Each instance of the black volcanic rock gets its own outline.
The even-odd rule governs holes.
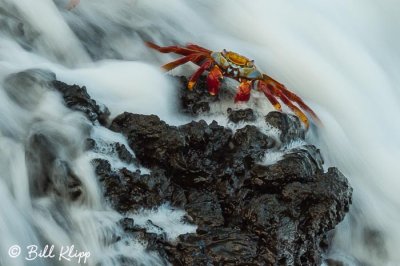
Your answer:
[[[205,76],[201,76],[199,81],[196,85],[194,89],[190,91],[187,87],[188,81],[186,77],[173,78],[177,80],[180,94],[179,95],[181,107],[181,111],[190,115],[198,115],[204,113],[210,112],[210,107],[209,103],[217,100],[217,96],[213,96],[208,93],[205,82]]]
[[[97,121],[101,124],[106,126],[108,118],[110,114],[109,110],[103,106],[102,108],[97,104],[95,100],[91,99],[91,98],[87,92],[86,87],[81,87],[77,85],[69,85],[55,79],[52,83],[53,87],[61,93],[65,102],[66,106],[74,110],[83,112],[89,120],[93,122]]]
[[[36,132],[29,136],[25,145],[26,154],[25,155],[30,184],[30,192],[33,197],[41,197],[45,195],[51,194],[72,200],[76,200],[81,196],[83,188],[80,180],[74,172],[71,166],[68,162],[70,161],[59,148],[67,143],[61,134],[47,130],[41,129],[41,132]]]
[[[90,121],[94,122],[98,121],[101,125],[106,125],[110,114],[109,110],[104,106],[100,106],[91,98],[87,92],[86,87],[81,87],[77,85],[69,85],[63,82],[56,80],[56,75],[51,71],[43,69],[28,69],[23,71],[11,74],[4,79],[3,86],[9,98],[21,107],[28,110],[33,110],[39,103],[42,97],[46,91],[54,89],[60,92],[64,100],[66,106],[73,110],[79,111],[83,112]]]
[[[325,172],[322,167],[323,161],[318,149],[310,144],[283,150],[290,142],[300,139],[304,140],[305,132],[297,117],[277,112],[271,112],[265,118],[266,123],[281,130],[280,141],[268,136],[253,125],[246,125],[245,121],[253,121],[254,111],[244,110],[235,112],[230,121],[244,122],[243,127],[233,131],[215,122],[195,121],[179,126],[169,125],[156,116],[127,113],[120,114],[111,122],[110,129],[126,136],[130,147],[135,153],[136,159],[120,144],[115,144],[119,158],[126,163],[140,164],[150,169],[150,174],[143,174],[139,171],[132,172],[125,168],[114,170],[106,159],[94,159],[93,164],[107,201],[122,214],[145,208],[155,208],[167,202],[188,212],[186,221],[198,225],[197,232],[181,235],[175,242],[169,242],[163,234],[149,233],[129,218],[121,219],[120,225],[124,232],[132,237],[146,242],[148,250],[158,252],[160,256],[174,265],[321,265],[322,255],[329,245],[328,234],[344,217],[351,203],[352,190],[344,176],[334,167]],[[219,100],[206,94],[203,78],[192,92],[181,86],[182,112],[192,115],[198,115],[209,110],[209,102]],[[99,110],[86,93],[73,86],[71,91],[79,90],[75,96],[68,96],[66,84],[58,83],[65,87],[61,92],[71,108],[82,111],[91,119],[100,116]],[[277,152],[283,152],[282,158],[271,164],[263,163],[265,157]],[[88,148],[94,147],[93,141],[88,141]],[[187,80],[182,79],[183,86]]]
[[[229,107],[227,111],[228,115],[228,119],[234,123],[237,123],[243,121],[248,122],[252,122],[256,120],[256,116],[253,110],[249,108],[236,110],[233,110],[230,108]]]
[[[96,159],[92,162],[94,166],[100,182],[102,183],[104,192],[107,198],[117,210],[123,213],[129,211],[136,211],[142,208],[152,208],[158,206],[172,197],[172,189],[170,185],[170,180],[166,178],[162,171],[153,170],[151,174],[141,174],[140,171],[132,172],[125,168],[123,168],[117,171],[113,171],[110,164],[105,159]]]
[[[265,116],[265,121],[270,125],[281,130],[280,140],[284,142],[288,142],[293,139],[299,138],[300,139],[304,139],[305,135],[305,132],[300,121],[296,116],[284,114],[284,113],[276,111],[271,111],[273,112],[268,113],[266,117]]]
[[[234,133],[229,129],[220,126],[215,122],[208,124],[202,120],[177,127],[167,125],[156,116],[152,116],[124,113],[114,119],[110,128],[127,136],[129,143],[141,164],[153,169],[163,169],[171,187],[179,193],[179,206],[184,208],[199,227],[197,234],[190,234],[179,237],[178,245],[165,247],[170,260],[177,265],[235,264],[250,263],[261,265],[319,265],[326,240],[326,234],[343,219],[351,201],[351,190],[347,181],[337,169],[331,167],[325,174],[322,167],[323,162],[318,150],[313,145],[308,145],[288,151],[281,160],[271,165],[260,164],[263,156],[268,156],[268,150],[277,150],[274,140],[260,132],[255,126],[245,126]],[[297,118],[283,114],[274,116],[274,125],[282,131],[282,139],[285,143],[305,136]],[[166,201],[173,201],[171,197]]]

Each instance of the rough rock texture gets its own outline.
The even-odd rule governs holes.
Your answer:
[[[106,125],[109,114],[109,110],[105,107],[101,107],[91,98],[87,92],[86,87],[81,87],[77,85],[69,85],[55,79],[52,84],[55,89],[59,91],[62,95],[64,99],[66,106],[74,110],[83,112],[89,120],[93,122],[96,121],[103,125]]]
[[[305,132],[302,126],[300,121],[297,117],[289,115],[279,112],[271,112],[266,115],[265,120],[268,124],[276,128],[280,129],[281,133],[280,137],[281,141],[285,142],[289,142],[295,139],[305,139]]]
[[[253,110],[249,108],[245,109],[242,109],[234,111],[233,110],[229,108],[227,111],[229,120],[235,123],[237,123],[243,121],[248,122],[252,122],[256,120],[256,116]]]
[[[110,129],[126,135],[130,148],[136,153],[135,161],[119,143],[119,156],[122,161],[142,165],[151,169],[151,174],[130,171],[125,168],[113,170],[109,162],[103,159],[95,159],[93,163],[107,199],[120,213],[155,207],[165,202],[186,210],[188,214],[187,221],[197,224],[197,233],[181,235],[176,242],[168,242],[163,235],[152,234],[137,226],[132,219],[123,219],[119,223],[128,235],[147,241],[149,250],[157,250],[161,256],[174,265],[321,265],[321,255],[330,244],[326,234],[342,220],[350,205],[352,191],[345,177],[334,167],[325,172],[322,167],[323,161],[317,149],[311,145],[306,145],[286,151],[281,160],[271,165],[262,164],[263,156],[269,156],[269,152],[281,150],[291,141],[304,138],[305,133],[296,117],[276,112],[272,112],[265,117],[265,121],[281,130],[280,141],[267,136],[254,126],[246,125],[234,132],[214,122],[209,124],[202,120],[177,127],[168,125],[156,116],[127,113],[120,114],[111,122]],[[101,112],[82,88],[54,82],[55,86],[63,95],[68,107],[85,112],[91,120],[101,120]],[[181,100],[183,111],[189,114],[196,115],[209,110],[208,102],[217,100],[198,90],[190,92],[182,89]],[[232,122],[253,121],[255,115],[252,110],[231,111],[229,115]],[[94,146],[93,140],[88,140],[88,150]],[[205,85],[200,83],[198,89]]]
[[[142,196],[147,197],[154,194],[168,195],[167,191],[173,191],[170,198],[163,198],[185,209],[199,227],[198,233],[181,236],[177,245],[166,248],[173,264],[190,265],[227,264],[250,263],[276,265],[316,265],[320,263],[320,255],[326,245],[325,234],[342,220],[349,207],[351,195],[351,191],[345,178],[336,168],[330,168],[326,174],[322,169],[322,161],[315,147],[310,146],[290,151],[281,161],[267,167],[259,163],[267,149],[277,149],[275,141],[263,134],[255,126],[245,126],[234,133],[214,122],[208,125],[205,121],[194,122],[178,127],[169,126],[157,117],[126,113],[114,118],[110,129],[125,134],[140,163],[152,169],[164,169],[166,179],[163,183],[167,188],[148,193]],[[287,115],[282,115],[280,123],[286,126],[283,130],[294,133],[296,124],[287,124]],[[288,133],[284,139],[288,140],[292,133]]]

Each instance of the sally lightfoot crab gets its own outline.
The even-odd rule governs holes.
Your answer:
[[[283,111],[279,99],[297,115],[307,128],[309,127],[309,121],[303,110],[310,114],[315,121],[320,122],[317,116],[308,105],[307,106],[301,98],[289,90],[282,84],[265,74],[260,72],[255,65],[254,61],[234,52],[224,50],[221,52],[212,51],[194,44],[189,44],[184,47],[174,46],[161,47],[148,41],[146,45],[151,48],[163,53],[174,53],[184,56],[180,58],[164,65],[163,68],[168,71],[190,61],[198,65],[198,70],[193,73],[188,82],[188,89],[191,90],[195,87],[196,82],[203,72],[208,71],[207,80],[208,91],[212,95],[218,94],[219,88],[224,77],[228,77],[237,80],[239,84],[235,98],[235,102],[249,100],[251,89],[262,91],[277,111]]]

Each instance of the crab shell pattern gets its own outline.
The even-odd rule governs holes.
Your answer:
[[[224,69],[227,75],[233,78],[237,79],[241,78],[248,79],[262,79],[262,73],[258,70],[254,64],[254,61],[247,58],[234,52],[224,50],[221,52],[211,52],[211,56],[215,62],[220,68]]]

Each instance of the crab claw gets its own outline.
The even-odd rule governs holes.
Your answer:
[[[218,66],[216,65],[214,65],[212,69],[210,71],[207,77],[207,82],[208,90],[211,95],[216,95],[218,94],[220,85],[223,78],[223,76],[222,72]]]
[[[246,102],[250,99],[250,95],[252,83],[251,81],[245,81],[241,82],[238,88],[238,91],[235,97],[235,102],[241,101]]]

